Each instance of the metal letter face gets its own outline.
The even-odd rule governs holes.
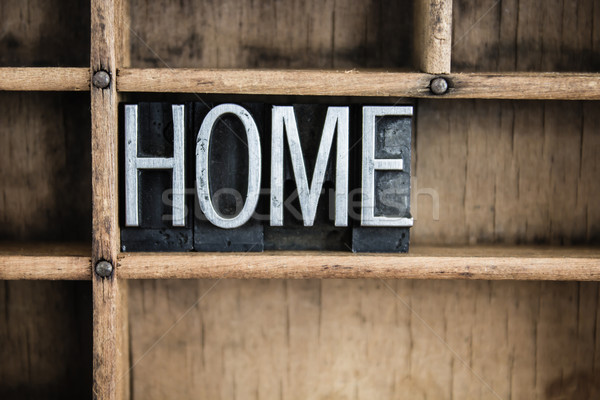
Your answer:
[[[413,225],[410,213],[410,166],[412,119],[412,107],[363,107],[362,155],[362,173],[360,178],[362,195],[361,222],[360,226],[354,226],[352,230],[352,251],[357,252],[407,252],[409,243],[409,227]]]
[[[198,133],[196,149],[196,187],[200,206],[207,219],[217,227],[228,229],[240,227],[250,219],[256,208],[260,191],[261,169],[261,152],[259,134],[256,124],[247,110],[236,104],[222,104],[212,109],[206,116]],[[248,179],[248,188],[245,203],[240,213],[232,218],[226,218],[218,214],[212,203],[209,185],[209,148],[213,127],[219,117],[225,114],[235,114],[242,122],[246,131],[249,158]]]
[[[184,190],[191,185],[186,175],[191,157],[186,154],[187,133],[189,130],[185,106],[166,103],[143,103],[127,105],[122,108],[123,122],[123,130],[120,142],[123,146],[121,170],[123,174],[121,179],[123,196],[120,205],[122,212],[121,247],[122,251],[188,251],[193,249],[193,235],[191,213],[187,211]]]
[[[335,226],[347,226],[348,186],[348,147],[349,125],[349,107],[329,107],[327,113],[312,179],[309,189],[305,165],[293,106],[274,106],[272,113],[271,201],[271,226],[283,226],[283,179],[284,129],[286,134],[300,203],[304,226],[313,226],[317,210],[317,206],[323,185],[328,159],[337,125],[337,145],[335,211]]]
[[[413,223],[413,218],[402,215],[375,215],[376,207],[376,197],[391,209],[395,209],[399,213],[406,212],[405,208],[409,201],[408,189],[403,193],[398,192],[405,189],[402,184],[394,181],[395,177],[389,177],[386,184],[375,185],[376,177],[376,171],[404,171],[403,158],[395,158],[394,153],[401,154],[401,133],[394,129],[385,130],[377,133],[377,117],[396,116],[412,116],[412,107],[372,107],[364,106],[363,111],[363,139],[362,168],[362,195],[361,226],[378,226],[411,227]],[[376,154],[378,149],[382,154],[382,159]],[[398,203],[398,196],[404,196]],[[404,152],[409,152],[411,148],[407,148]],[[399,148],[394,152],[394,146]],[[382,145],[377,145],[378,140]],[[379,196],[375,195],[377,190]]]
[[[138,196],[139,192],[138,183],[138,170],[145,169],[172,169],[173,195],[173,226],[185,226],[185,188],[184,175],[185,171],[184,158],[184,105],[172,105],[173,121],[173,157],[168,158],[148,157],[138,157],[138,105],[125,105],[125,136],[126,140],[125,153],[126,163],[125,182],[126,204],[126,226],[139,226]]]

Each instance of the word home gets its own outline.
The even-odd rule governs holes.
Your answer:
[[[121,152],[121,243],[123,251],[228,251],[299,250],[351,250],[357,252],[407,252],[409,242],[409,229],[414,222],[410,214],[410,179],[412,106],[295,104],[291,105],[269,105],[260,103],[220,104],[192,103],[138,103],[121,105]]]

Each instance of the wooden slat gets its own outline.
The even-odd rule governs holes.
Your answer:
[[[0,247],[0,280],[89,280],[91,276],[90,267],[91,263],[89,246],[79,244],[19,243],[3,243]]]
[[[119,277],[123,279],[216,278],[359,278],[478,279],[600,280],[600,249],[568,247],[471,246],[463,247],[413,246],[409,254],[400,255],[388,254],[355,254],[343,252],[276,252],[254,253],[122,253],[118,264]],[[86,280],[91,278],[90,269],[91,262],[84,246],[76,244],[42,245],[30,244],[3,244],[0,248],[0,279]]]
[[[417,68],[424,72],[435,74],[445,74],[450,73],[451,63],[452,21],[452,0],[419,0],[415,2],[415,59]]]
[[[118,98],[114,79],[106,89],[91,88],[92,136],[93,237],[92,244],[92,265],[104,259],[116,266],[119,238],[119,231],[117,217],[117,177]],[[122,311],[126,308],[122,302],[124,296],[121,290],[126,289],[118,282],[116,270],[109,278],[102,278],[93,273],[93,398],[114,400],[126,397],[129,391],[126,387],[128,380],[122,377],[128,366],[122,364],[124,359],[120,346],[125,342],[121,337],[123,330],[122,323],[127,323]],[[114,78],[116,74],[117,59],[123,59],[118,54],[122,42],[119,38],[122,22],[122,2],[118,0],[91,0],[91,48],[90,53],[91,75],[100,70],[106,71]]]
[[[125,92],[171,92],[245,94],[366,96],[436,98],[531,99],[600,100],[600,73],[476,73],[452,74],[447,77],[451,86],[449,92],[442,96],[431,95],[428,87],[433,75],[418,73],[381,72],[294,70],[209,70],[187,69],[121,69],[118,73],[118,90]],[[84,91],[90,88],[90,74],[88,68],[0,68],[0,90],[9,91]]]
[[[121,253],[118,269],[120,277],[128,279],[147,279],[172,278],[195,279],[231,278],[290,279],[327,278],[374,278],[447,279],[534,280],[600,280],[600,249],[508,247],[468,247],[463,248],[415,247],[407,255],[382,254],[367,254],[307,252],[223,253],[165,253],[161,254],[139,253]]]
[[[213,70],[191,69],[121,69],[118,73],[118,90],[125,92],[156,92],[285,95],[401,97],[432,98],[497,99],[540,99],[595,100],[600,99],[600,74],[594,73],[583,74],[555,73],[530,73],[486,74],[482,73],[454,74],[447,76],[450,86],[448,93],[440,96],[433,95],[428,88],[434,75],[419,73],[339,71],[295,70]]]
[[[449,76],[450,88],[448,94],[442,96],[445,98],[490,99],[528,99],[551,100],[600,100],[600,74],[595,73],[473,73],[471,74],[453,74]]]
[[[88,68],[18,68],[6,68],[0,68],[0,91],[88,91],[90,88],[90,74]]]
[[[120,400],[126,400],[130,399],[131,391],[131,383],[130,364],[129,360],[130,354],[128,299],[128,282],[121,279],[118,283],[118,296],[116,304],[117,348],[117,365],[118,377],[115,397]],[[129,0],[115,0],[115,28],[117,33],[115,34],[116,62],[119,67],[129,67],[131,62],[130,51],[130,16],[131,6]],[[117,246],[120,239],[120,233],[118,229],[113,231],[112,235],[117,241]],[[122,95],[117,95],[117,102],[123,101]],[[111,215],[116,218],[116,207]],[[117,172],[113,171],[113,176]]]
[[[118,90],[126,92],[161,92],[251,94],[296,95],[333,95],[356,96],[421,96],[428,92],[427,87],[432,77],[426,74],[412,73],[358,72],[354,70],[342,71],[312,70],[230,70],[179,69],[121,69],[118,73]]]

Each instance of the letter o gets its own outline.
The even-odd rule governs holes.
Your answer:
[[[261,154],[259,134],[255,121],[247,110],[239,105],[231,104],[222,104],[211,109],[204,119],[197,136],[196,153],[196,189],[200,206],[207,219],[213,224],[218,227],[229,229],[240,227],[250,219],[256,208],[260,192],[261,168]],[[209,174],[209,146],[214,124],[223,114],[233,114],[240,119],[246,131],[248,150],[248,182],[246,200],[244,206],[239,214],[230,218],[223,217],[217,213],[213,205],[210,193]]]

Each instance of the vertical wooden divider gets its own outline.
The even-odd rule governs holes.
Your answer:
[[[414,16],[414,35],[415,52],[414,56],[416,67],[423,72],[434,74],[448,74],[451,70],[452,23],[452,0],[417,0],[415,3]]]
[[[106,71],[111,77],[110,84],[104,89],[91,85],[92,159],[92,190],[93,214],[92,269],[98,261],[106,260],[113,265],[112,275],[103,279],[93,271],[92,285],[93,289],[93,399],[129,399],[127,303],[127,282],[118,280],[117,258],[119,251],[118,199],[118,95],[116,89],[117,65],[127,64],[129,59],[129,44],[125,18],[128,18],[128,2],[120,0],[91,0],[91,36],[90,62],[92,78],[97,71]]]

